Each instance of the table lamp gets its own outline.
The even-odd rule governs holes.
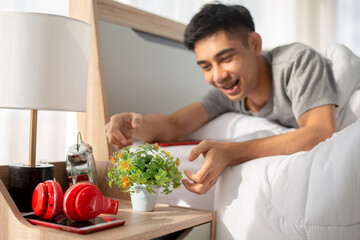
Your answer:
[[[89,50],[90,46],[90,25],[84,22],[67,17],[47,14],[18,12],[0,12],[0,108],[29,109],[31,113],[29,149],[29,163],[15,163],[9,165],[9,191],[20,211],[24,212],[31,211],[31,197],[34,189],[38,183],[53,178],[53,164],[36,164],[37,110],[86,111],[86,100]],[[49,136],[49,139],[56,138],[56,136]]]

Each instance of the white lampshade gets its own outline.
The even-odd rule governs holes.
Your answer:
[[[47,14],[11,12],[0,12],[0,107],[7,108],[53,110],[76,111],[86,111],[86,100],[89,50],[90,46],[90,25],[81,21],[67,17]]]

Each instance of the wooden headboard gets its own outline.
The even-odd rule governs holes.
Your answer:
[[[182,45],[185,25],[117,2],[108,0],[70,0],[70,17],[76,18],[91,24],[92,29],[89,65],[89,73],[87,103],[87,113],[78,113],[78,129],[82,134],[83,140],[93,146],[95,160],[107,160],[113,150],[107,141],[104,127],[109,120],[111,115],[121,112],[138,112],[142,113],[155,112],[168,114],[185,105],[200,99],[208,88],[198,67],[193,53],[185,49]]]

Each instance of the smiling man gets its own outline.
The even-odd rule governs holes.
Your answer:
[[[215,184],[226,167],[262,157],[283,154],[290,154],[304,150],[309,150],[319,143],[332,135],[335,131],[335,106],[337,102],[337,93],[330,63],[318,53],[306,45],[297,43],[279,47],[267,52],[262,52],[262,41],[260,35],[256,33],[252,17],[247,9],[239,5],[229,6],[221,4],[207,4],[192,19],[185,32],[185,45],[196,54],[197,63],[201,68],[206,81],[214,87],[202,100],[185,107],[170,115],[129,113],[122,113],[112,116],[111,120],[106,126],[107,134],[109,142],[119,148],[132,144],[133,137],[149,142],[175,140],[188,135],[216,117],[226,112],[235,112],[267,118],[285,126],[298,128],[294,131],[270,137],[241,142],[227,142],[203,141],[190,152],[188,160],[193,161],[200,155],[204,155],[204,161],[200,170],[195,173],[184,171],[188,179],[183,179],[183,183],[188,190],[198,194],[204,194]]]

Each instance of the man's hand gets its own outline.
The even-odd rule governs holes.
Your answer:
[[[108,140],[110,144],[114,145],[116,148],[121,149],[125,147],[133,144],[134,129],[140,129],[142,123],[143,115],[136,113],[121,113],[112,116],[109,123],[105,125]]]
[[[205,194],[217,181],[226,167],[229,165],[231,154],[227,151],[226,147],[226,143],[223,143],[204,140],[197,146],[192,149],[188,158],[189,161],[194,161],[201,154],[205,157],[201,169],[196,173],[192,173],[186,169],[184,172],[188,179],[192,181],[192,183],[185,179],[181,181],[188,190],[197,194]]]

